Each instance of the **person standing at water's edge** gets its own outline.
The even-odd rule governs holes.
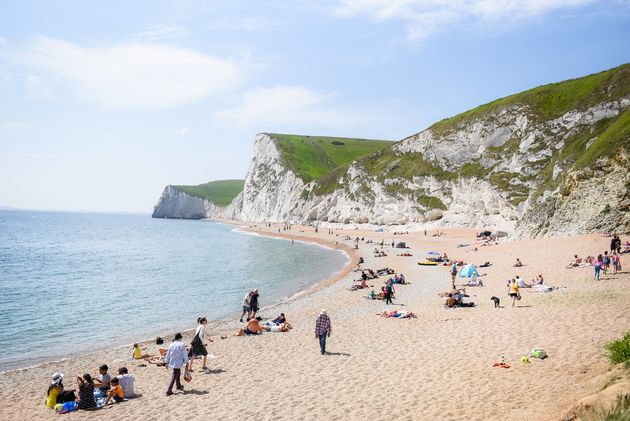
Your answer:
[[[184,388],[181,382],[181,369],[188,363],[188,354],[182,341],[182,337],[181,333],[177,333],[167,351],[164,362],[170,368],[174,370],[166,393],[167,396],[173,394],[172,388],[175,384],[178,390],[183,390]]]
[[[320,351],[322,355],[326,354],[326,338],[331,336],[331,322],[326,310],[322,309],[319,316],[316,320],[315,329],[315,337],[319,339]]]
[[[251,294],[250,297],[250,316],[248,316],[248,320],[256,317],[256,314],[259,309],[259,296],[258,289],[254,289]]]
[[[240,322],[243,322],[243,318],[247,313],[247,319],[249,320],[251,312],[251,299],[253,292],[252,290],[245,295],[243,299],[242,310],[242,314],[240,318]]]

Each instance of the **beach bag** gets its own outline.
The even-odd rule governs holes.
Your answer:
[[[535,358],[543,359],[547,357],[546,351],[540,348],[533,348],[531,352],[531,356]]]
[[[57,397],[57,403],[75,402],[76,398],[74,390],[70,390],[59,393]]]
[[[192,372],[186,369],[184,372],[184,376],[183,377],[186,382],[190,382],[192,379]]]
[[[520,301],[521,299],[521,294],[519,293],[517,293],[516,300]]]
[[[75,402],[65,402],[67,403],[59,404],[55,405],[55,412],[58,414],[63,414],[74,411],[78,408],[78,404]]]

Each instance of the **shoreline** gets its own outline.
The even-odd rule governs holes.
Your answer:
[[[170,371],[129,359],[131,349],[121,347],[70,358],[62,363],[48,363],[0,375],[0,397],[9,401],[10,392],[18,387],[32,394],[18,400],[23,413],[35,418],[50,416],[40,397],[52,372],[91,372],[104,362],[114,369],[125,364],[137,378],[137,387],[143,398],[93,413],[81,412],[69,415],[78,419],[100,417],[141,418],[188,417],[197,420],[213,417],[232,419],[245,414],[263,419],[332,419],[344,414],[343,419],[406,420],[421,412],[426,419],[458,419],[461,415],[444,396],[458,395],[458,407],[466,407],[467,419],[557,420],[584,402],[609,403],[601,392],[630,392],[627,381],[621,380],[609,386],[611,376],[619,373],[605,360],[603,344],[617,338],[630,328],[630,318],[627,313],[629,271],[607,277],[599,282],[592,281],[592,269],[565,269],[563,260],[605,249],[607,240],[600,235],[573,236],[504,242],[492,247],[480,247],[471,229],[446,229],[443,237],[424,237],[420,231],[394,237],[392,232],[377,233],[370,230],[339,229],[330,237],[322,230],[316,235],[310,227],[294,226],[292,232],[279,234],[263,227],[246,227],[258,235],[338,245],[365,259],[365,266],[374,269],[387,266],[404,273],[411,284],[398,286],[394,305],[363,299],[364,292],[349,292],[355,261],[348,261],[343,270],[304,291],[261,310],[261,317],[272,316],[279,305],[294,327],[289,333],[265,333],[256,338],[231,336],[241,324],[233,320],[215,320],[206,327],[212,342],[208,346],[210,372],[202,372],[198,361],[189,387],[193,392],[165,399],[163,395]],[[437,293],[447,289],[451,278],[443,267],[423,267],[416,264],[431,249],[474,263],[490,261],[494,264],[482,270],[485,287],[467,289],[478,307],[471,309],[446,309]],[[560,287],[549,294],[523,290],[523,301],[511,310],[505,290],[505,278],[519,273],[526,281],[542,271],[548,284]],[[313,321],[321,308],[327,308],[334,325],[331,357],[320,357],[312,332]],[[413,257],[397,256],[403,251],[386,246],[387,257],[372,257],[373,244],[359,243],[359,252],[352,250],[354,242],[341,240],[345,236],[408,242]],[[395,386],[406,388],[393,414],[379,404]],[[375,314],[385,309],[401,309],[415,312],[419,318],[403,320],[378,318]],[[526,365],[519,361],[524,352],[539,345],[548,352],[549,358]],[[511,393],[497,401],[496,395],[507,390],[546,390],[534,399],[526,399]],[[491,367],[498,354],[505,354],[512,366],[508,371]],[[251,392],[261,397],[256,408],[243,406]],[[268,396],[268,390],[285,390],[282,402]],[[493,308],[489,296],[500,296],[503,308]],[[148,340],[145,353],[155,354],[158,346]],[[515,269],[511,263],[519,256],[526,266]],[[453,367],[468,373],[464,376],[452,376]],[[260,361],[255,370],[242,370],[253,362]],[[325,405],[310,404],[320,398],[327,400]],[[377,288],[385,278],[369,281]],[[189,342],[192,329],[185,332],[185,343]],[[462,243],[471,243],[465,248],[456,247]],[[365,370],[380,365],[382,369]]]
[[[337,251],[343,252],[346,256],[347,260],[343,267],[331,275],[316,282],[305,289],[298,290],[291,295],[265,307],[261,307],[259,312],[272,310],[278,307],[306,296],[335,283],[352,271],[358,261],[358,257],[353,249],[349,247],[340,247],[329,242],[307,237],[301,238],[297,241],[307,244],[314,245]],[[29,365],[9,368],[0,370],[0,374],[7,374],[41,367],[45,365],[63,363],[84,356],[111,350],[117,350],[131,347],[135,342],[145,347],[155,342],[156,336],[132,341],[128,343],[121,343],[114,345],[104,345],[67,354],[55,359],[40,360]],[[263,237],[289,241],[294,238],[289,235],[275,234],[247,226],[246,222],[236,221],[227,222],[223,220],[206,219],[210,221],[237,227],[235,231],[247,235],[251,234]],[[233,327],[223,327],[233,321],[233,317],[228,315],[208,320],[208,330],[224,334]],[[167,333],[155,331],[155,335],[165,338],[172,337],[177,331],[168,331]],[[193,326],[180,331],[184,335],[191,334],[197,327]],[[123,342],[123,340],[111,342]]]

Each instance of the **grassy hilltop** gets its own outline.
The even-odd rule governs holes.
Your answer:
[[[330,173],[334,169],[345,166],[361,157],[382,149],[392,144],[392,141],[334,137],[297,135],[268,133],[270,137],[275,140],[281,152],[285,164],[306,183]]]
[[[232,201],[244,188],[244,180],[218,180],[194,186],[178,185],[173,185],[172,187],[193,196],[208,200],[218,206],[223,207],[229,205]]]

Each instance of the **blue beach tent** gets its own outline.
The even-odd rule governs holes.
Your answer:
[[[459,272],[459,277],[469,278],[473,276],[473,274],[480,276],[477,270],[477,269],[476,265],[472,264],[467,264],[469,265],[465,265]]]

